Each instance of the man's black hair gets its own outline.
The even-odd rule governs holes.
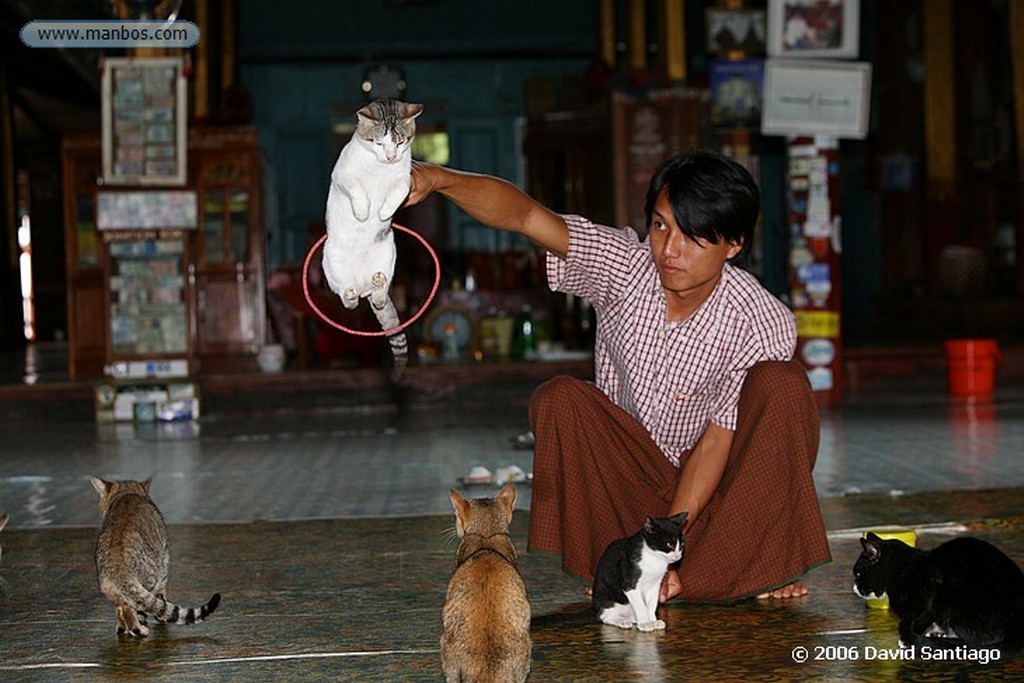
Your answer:
[[[649,230],[656,201],[662,190],[666,188],[674,219],[685,236],[695,239],[701,238],[715,245],[722,240],[742,244],[744,249],[731,260],[738,261],[744,257],[749,249],[760,210],[760,192],[750,173],[739,163],[717,152],[702,150],[677,155],[664,162],[652,176],[645,203],[645,213]]]

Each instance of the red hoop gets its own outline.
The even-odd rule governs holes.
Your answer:
[[[323,321],[344,332],[355,335],[372,337],[379,336],[389,336],[401,331],[418,320],[426,311],[436,294],[440,284],[441,274],[439,259],[435,251],[421,235],[401,225],[393,223],[392,226],[415,237],[426,249],[433,259],[435,270],[435,277],[432,289],[420,309],[408,320],[388,330],[376,331],[365,331],[350,329],[332,320],[321,311],[313,301],[309,291],[308,280],[308,271],[310,262],[314,253],[326,240],[327,234],[323,235],[310,249],[305,259],[302,271],[302,282],[305,299],[312,309]]]

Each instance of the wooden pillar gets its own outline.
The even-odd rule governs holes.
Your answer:
[[[660,19],[662,34],[661,46],[662,44],[663,70],[670,81],[682,81],[686,79],[686,56],[685,15],[684,0],[664,0],[660,6]]]
[[[193,117],[198,120],[205,120],[210,113],[209,100],[209,37],[201,40],[195,47],[194,80]],[[196,23],[204,37],[210,26],[208,0],[195,0],[195,11]]]
[[[600,0],[599,9],[599,52],[602,59],[607,65],[613,69],[617,67],[615,24],[616,4],[615,0]]]
[[[230,86],[234,85],[236,76],[236,56],[237,52],[236,23],[236,9],[234,0],[224,0],[222,5],[221,22],[221,42],[220,46],[221,56],[221,76],[220,80],[221,92],[226,92]]]
[[[940,269],[941,250],[954,238],[959,211],[959,202],[956,191],[957,164],[956,77],[954,59],[954,33],[952,0],[930,0],[922,3],[924,59],[925,75],[924,86],[925,172],[928,227],[925,231],[925,273],[929,295],[937,295],[941,292]]]
[[[13,119],[13,109],[10,94],[10,82],[7,75],[8,63],[0,58],[0,222],[0,320],[0,351],[18,348],[24,343],[19,264],[20,249],[17,238],[16,192],[14,148],[15,141]]]
[[[628,0],[628,30],[627,63],[629,71],[644,71],[647,67],[646,7],[646,0]]]
[[[817,402],[824,407],[841,404],[843,394],[841,318],[842,302],[841,217],[839,171],[839,141],[824,135],[790,137],[786,144],[788,224],[798,227],[799,232],[792,234],[789,254],[791,295],[798,336],[795,358],[804,365]]]
[[[1008,12],[1009,16],[1009,36],[1012,68],[1014,112],[1015,147],[1017,176],[1015,235],[1016,239],[1016,261],[1015,292],[1017,296],[1024,296],[1024,0],[1009,0]]]

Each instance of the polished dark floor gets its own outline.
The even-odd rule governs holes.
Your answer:
[[[332,372],[299,379],[253,377],[210,387],[205,416],[196,423],[96,425],[87,388],[67,381],[39,352],[29,365],[35,385],[23,386],[25,369],[13,359],[0,374],[0,510],[13,516],[0,538],[0,680],[346,680],[440,680],[438,641],[444,590],[455,552],[447,490],[474,465],[518,465],[529,472],[530,452],[512,449],[508,438],[525,428],[527,395],[546,368],[487,373],[486,381],[471,381],[476,369],[413,372],[411,389],[401,396]],[[596,681],[757,680],[1024,680],[1024,662],[887,661],[878,657],[896,646],[895,620],[885,610],[868,610],[849,588],[861,529],[900,524],[919,528],[922,547],[965,532],[987,537],[1024,565],[1024,378],[1011,362],[1001,369],[993,398],[973,402],[947,396],[941,374],[928,372],[861,378],[843,406],[825,409],[816,475],[835,561],[807,576],[812,595],[787,603],[748,602],[730,607],[674,604],[663,609],[668,631],[648,635],[601,626],[592,619],[581,585],[561,572],[555,558],[522,552],[521,565],[534,609],[534,680]],[[172,555],[170,597],[191,606],[220,591],[224,602],[208,622],[196,626],[158,627],[144,642],[116,638],[113,610],[97,590],[91,552],[99,521],[89,475],[154,478],[152,496],[168,518]],[[525,550],[530,486],[524,484],[514,525],[516,543]]]

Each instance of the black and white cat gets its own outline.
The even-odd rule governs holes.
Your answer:
[[[665,622],[657,618],[656,613],[662,581],[670,565],[681,560],[684,553],[684,541],[682,531],[688,512],[682,512],[671,517],[663,518],[648,517],[640,531],[633,535],[615,540],[604,551],[597,566],[592,587],[592,604],[600,622],[628,630],[635,625],[641,632],[665,629]]]
[[[398,314],[390,295],[397,254],[391,220],[409,192],[411,180],[411,143],[415,134],[415,118],[422,112],[423,106],[382,98],[372,102],[357,112],[357,127],[350,141],[342,148],[332,172],[326,207],[327,238],[324,246],[322,264],[327,283],[346,308],[354,309],[362,298],[369,298],[372,310],[384,331],[399,326]],[[408,343],[404,331],[388,336],[394,359],[392,379],[398,379],[408,361]]]
[[[855,593],[864,599],[888,597],[890,609],[899,617],[900,644],[905,647],[925,644],[935,647],[997,648],[1009,655],[1024,649],[1024,573],[1007,555],[986,541],[969,537],[954,538],[930,550],[915,549],[898,540],[884,540],[871,532],[861,542],[863,549],[853,568]]]

